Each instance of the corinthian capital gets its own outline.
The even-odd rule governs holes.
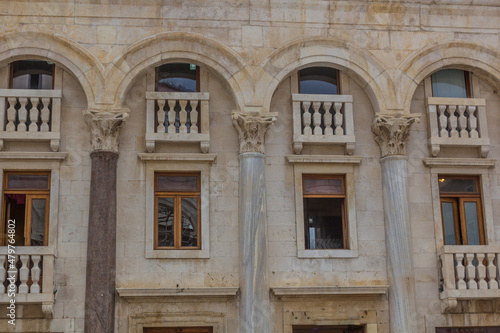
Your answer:
[[[406,155],[406,145],[411,125],[416,122],[418,123],[420,115],[382,114],[376,115],[372,125],[372,130],[376,135],[375,139],[381,149],[382,157],[398,155]]]
[[[118,110],[113,110],[113,112],[102,112],[94,110],[88,110],[84,111],[84,118],[91,130],[92,151],[105,151],[118,153],[118,145],[119,131],[129,116],[127,110],[123,109]]]
[[[234,125],[239,134],[240,148],[240,153],[253,152],[257,152],[263,154],[265,149],[264,144],[264,139],[268,128],[275,123],[277,117],[277,113],[244,112],[233,112],[232,116]]]

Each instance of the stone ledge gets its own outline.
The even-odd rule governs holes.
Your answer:
[[[326,164],[324,163],[337,164],[343,164],[360,165],[362,158],[362,156],[356,156],[334,155],[287,155],[286,158],[288,162],[293,164],[302,163],[321,163]]]
[[[495,165],[496,159],[474,158],[423,158],[423,162],[425,166],[430,167],[459,167],[482,168],[493,168]]]
[[[0,160],[59,160],[61,161],[65,159],[68,153],[62,152],[0,152]]]
[[[279,287],[271,288],[271,290],[275,296],[282,297],[303,297],[332,296],[349,296],[376,297],[386,294],[389,286],[385,285],[379,286],[324,286],[302,287]]]
[[[235,287],[216,287],[212,288],[116,288],[117,291],[120,297],[127,299],[154,298],[159,297],[236,297],[239,288]]]
[[[193,154],[185,153],[139,153],[138,156],[141,160],[145,162],[154,161],[161,161],[184,162],[196,162],[215,163],[217,155],[215,154],[201,154],[191,153]]]

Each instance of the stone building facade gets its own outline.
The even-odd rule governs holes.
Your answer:
[[[2,185],[0,275],[0,332],[102,332],[153,333],[166,332],[267,333],[326,332],[407,333],[469,332],[498,332],[500,325],[500,189],[498,164],[500,140],[500,2],[496,0],[395,0],[365,1],[310,0],[142,1],[126,0],[26,1],[0,1],[0,181]],[[341,184],[331,202],[341,208],[341,246],[320,244],[307,227],[307,180]],[[171,200],[182,213],[197,216],[189,232],[196,235],[195,245],[176,234],[171,246],[159,246],[159,234],[168,234],[168,221],[161,226],[159,201]],[[197,70],[197,92],[158,92],[158,66],[181,63]],[[29,59],[53,66],[50,89],[17,89],[13,85],[15,66]],[[301,93],[306,68],[336,69],[336,94]],[[433,75],[451,69],[464,74],[466,97],[439,97],[433,89],[439,78]],[[161,181],[185,176],[196,178],[194,190],[161,191]],[[8,220],[17,213],[10,202],[20,195],[26,212],[13,228]],[[25,243],[9,248],[9,230],[23,233]],[[442,184],[453,180],[475,186],[449,192]],[[42,231],[36,229],[33,213],[42,200]],[[15,300],[15,326],[8,307]],[[195,201],[195,214],[182,207]],[[34,234],[43,236],[37,245]]]

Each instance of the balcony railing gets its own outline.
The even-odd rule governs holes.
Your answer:
[[[447,98],[429,97],[427,100],[427,105],[429,124],[429,131],[430,135],[429,142],[433,156],[437,156],[442,146],[469,147],[478,147],[482,157],[487,157],[490,145],[488,135],[485,99],[461,98]]]
[[[350,95],[326,95],[304,94],[292,94],[293,106],[293,121],[294,131],[293,138],[294,150],[296,154],[301,154],[304,143],[344,145],[347,154],[351,155],[354,152],[355,142],[353,116],[353,97]]]
[[[0,303],[9,303],[12,298],[9,295],[9,291],[14,291],[16,304],[41,304],[44,315],[48,318],[52,318],[53,314],[54,295],[53,291],[54,263],[54,250],[50,247],[15,247],[14,253],[9,254],[6,245],[0,248]],[[16,281],[13,289],[9,286],[13,278]]]
[[[4,141],[49,141],[52,151],[58,151],[60,144],[60,123],[61,101],[61,90],[34,90],[12,89],[0,89],[0,150],[3,149],[3,145]]]
[[[209,101],[209,93],[158,92],[146,92],[147,106],[147,117],[146,148],[149,153],[154,151],[156,142],[199,142],[201,151],[205,153],[209,151]]]
[[[443,282],[441,298],[456,303],[456,300],[487,299],[500,298],[500,246],[486,246],[444,246],[440,252],[441,270]]]

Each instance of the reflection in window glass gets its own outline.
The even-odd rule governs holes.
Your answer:
[[[158,236],[158,246],[163,247],[174,247],[174,220],[175,222],[174,213],[174,198],[158,198],[158,212],[157,216]]]
[[[157,182],[157,191],[164,191],[171,192],[182,191],[187,192],[198,191],[198,176],[193,176],[185,175],[187,176],[175,175],[159,175]]]
[[[467,232],[467,245],[480,245],[480,238],[478,220],[477,206],[476,202],[465,202],[464,204],[465,216]]]
[[[162,92],[197,92],[198,90],[197,73],[199,69],[196,65],[184,63],[172,63],[170,64],[165,64],[157,68],[157,91]]]
[[[198,245],[198,198],[182,198],[181,205],[182,214],[181,218],[182,234],[182,247],[197,247]]]
[[[329,179],[309,178],[305,178],[304,181],[304,194],[343,194],[342,183],[342,179]]]
[[[457,69],[444,69],[446,70],[441,70],[431,75],[433,96],[436,97],[461,98],[466,98],[471,97],[469,92],[470,88],[469,76],[467,72]]]
[[[442,211],[444,228],[445,244],[450,245],[456,245],[455,222],[454,206],[453,202],[442,202]]]
[[[309,67],[311,68],[306,68],[299,71],[299,92],[302,94],[339,94],[339,88],[338,83],[339,71],[335,69],[327,67]]]
[[[304,198],[304,215],[305,221],[306,249],[344,249],[343,213],[343,205],[344,199],[332,198]]]
[[[30,174],[7,174],[7,189],[48,189],[48,179],[49,179],[48,175]]]
[[[44,246],[45,221],[45,217],[46,199],[32,199],[31,226],[31,246]]]
[[[11,89],[53,89],[53,76],[54,64],[46,61],[34,60],[23,60],[14,62],[11,67],[12,76]]]

